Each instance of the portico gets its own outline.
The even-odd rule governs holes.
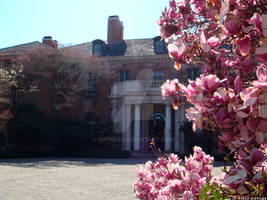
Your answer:
[[[112,88],[112,119],[122,133],[122,148],[123,150],[139,152],[147,152],[149,143],[153,137],[158,137],[158,141],[163,141],[162,150],[166,152],[172,151],[179,152],[183,152],[183,136],[179,132],[179,127],[184,117],[184,108],[180,108],[175,112],[172,108],[170,100],[163,100],[160,89],[161,83],[155,81],[133,80],[114,84]],[[157,119],[152,116],[162,116],[163,124],[160,128],[157,124]]]

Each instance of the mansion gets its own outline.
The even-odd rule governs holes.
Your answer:
[[[73,116],[82,119],[86,116],[91,115],[107,120],[111,120],[114,124],[114,130],[122,135],[122,149],[131,152],[140,152],[145,153],[151,151],[148,146],[153,137],[156,143],[163,151],[185,153],[184,140],[184,135],[179,130],[185,120],[185,112],[187,105],[179,107],[175,112],[171,105],[171,99],[163,99],[161,95],[161,85],[168,79],[176,78],[181,82],[186,83],[188,79],[195,79],[198,75],[201,69],[197,66],[191,65],[183,65],[180,71],[176,71],[173,67],[174,63],[169,57],[166,45],[160,36],[144,39],[124,39],[123,34],[123,25],[118,16],[110,16],[108,19],[107,41],[97,39],[91,42],[66,47],[80,52],[87,57],[94,56],[107,65],[108,71],[111,77],[111,82],[105,85],[100,83],[96,77],[89,77],[88,82],[88,91],[83,95],[79,106],[74,108]],[[36,42],[0,49],[0,63],[3,68],[13,64],[19,56],[31,49],[40,47],[51,48],[58,48],[57,41],[53,40],[51,36],[45,36],[42,42]]]

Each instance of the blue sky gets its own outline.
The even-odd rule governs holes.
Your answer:
[[[155,21],[160,17],[162,11],[168,4],[169,0],[0,0],[0,23],[1,27],[0,36],[0,48],[21,44],[34,41],[41,41],[43,36],[51,36],[60,43],[65,45],[70,44],[76,44],[93,41],[95,39],[107,40],[107,18],[111,15],[119,15],[120,18],[124,25],[124,39],[151,38],[159,35],[158,26]]]

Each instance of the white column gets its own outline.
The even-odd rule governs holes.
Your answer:
[[[127,104],[126,107],[125,111],[126,109],[125,115],[126,113],[125,120],[126,120],[125,127],[126,125],[125,129],[126,127],[125,142],[125,149],[126,151],[130,151],[131,149],[131,105]]]
[[[139,151],[140,149],[140,106],[141,105],[137,104],[135,106],[135,114],[134,129],[134,149],[135,151]]]
[[[174,148],[175,152],[179,152],[181,151],[180,138],[181,138],[180,135],[180,130],[179,132],[180,124],[180,119],[181,121],[180,116],[181,109],[179,106],[178,110],[175,111],[175,134],[174,132],[175,136],[174,134],[175,141],[174,146],[175,144]]]
[[[166,104],[165,111],[165,151],[171,151],[171,110],[170,105]]]
[[[126,106],[124,105],[123,104],[121,110],[122,108],[121,121],[122,125],[121,123],[122,131],[122,150],[126,150]]]

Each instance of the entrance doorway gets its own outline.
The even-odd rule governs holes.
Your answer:
[[[154,138],[154,139],[156,146],[157,150],[159,147],[161,151],[164,151],[164,134],[165,122],[165,118],[163,114],[161,113],[154,113],[151,118],[149,125],[149,134],[150,138]]]

